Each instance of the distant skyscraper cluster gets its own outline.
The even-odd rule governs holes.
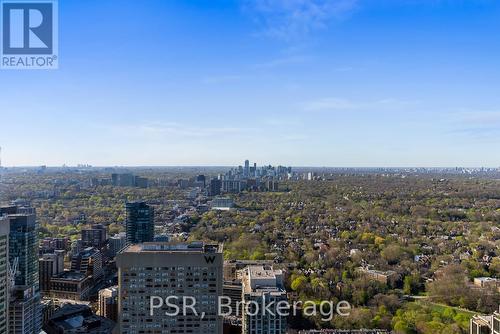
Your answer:
[[[112,173],[110,178],[91,178],[90,182],[92,186],[108,186],[127,187],[131,187],[146,188],[149,186],[149,182],[148,178],[132,174],[133,173]]]
[[[237,193],[245,190],[258,191],[278,191],[279,187],[279,181],[288,179],[291,175],[292,171],[292,167],[276,166],[278,167],[268,166],[257,167],[256,162],[251,167],[249,160],[245,160],[244,165],[230,170],[224,174],[219,175],[218,179],[220,182],[220,191],[224,193]]]
[[[252,166],[247,159],[243,165],[213,177],[208,182],[205,175],[200,175],[190,179],[181,179],[177,180],[177,186],[181,189],[196,188],[202,189],[205,194],[211,196],[216,196],[227,193],[238,193],[244,191],[266,191],[275,192],[280,190],[280,181],[287,180],[293,176],[291,167],[278,166],[276,167],[268,165],[268,166],[257,167],[255,162]]]

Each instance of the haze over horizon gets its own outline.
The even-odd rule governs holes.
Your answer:
[[[139,164],[135,165],[93,165],[84,163],[73,165],[66,164],[58,165],[46,165],[42,164],[34,165],[27,165],[7,166],[1,165],[0,167],[15,169],[18,168],[38,168],[42,166],[49,168],[119,168],[125,169],[130,168],[200,168],[234,168],[238,166],[242,166],[242,162],[236,162],[230,165],[215,164],[215,163],[203,165],[143,165]],[[258,167],[271,165],[272,166],[283,166],[295,168],[308,168],[319,169],[323,168],[342,169],[370,169],[385,168],[389,169],[410,168],[446,169],[463,168],[471,168],[500,169],[500,166],[422,166],[400,166],[392,165],[370,166],[359,166],[339,165],[335,166],[321,165],[290,165],[277,162],[278,163],[267,163],[257,164]]]
[[[0,71],[0,142],[3,166],[54,166],[84,164],[99,166],[139,165],[144,166],[233,166],[253,157],[259,163],[297,166],[394,167],[500,167],[500,2],[491,0],[451,1],[296,0],[284,1],[255,0],[189,1],[125,1],[89,0],[59,3],[59,69],[52,71]]]

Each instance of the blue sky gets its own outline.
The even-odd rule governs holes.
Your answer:
[[[0,71],[0,141],[3,165],[55,165],[86,163],[99,166],[120,165],[235,165],[247,158],[260,164],[265,163],[307,166],[500,166],[500,2],[493,0],[257,0],[251,1],[59,0],[59,69],[52,71]]]

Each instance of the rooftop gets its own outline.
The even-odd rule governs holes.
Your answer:
[[[362,271],[363,272],[375,274],[380,275],[389,276],[397,274],[397,272],[390,270],[384,271],[373,269],[366,267],[359,267],[358,269]]]
[[[260,278],[267,278],[276,279],[276,272],[281,273],[281,270],[275,270],[270,266],[249,266],[248,269],[249,278],[251,279]]]
[[[489,327],[492,320],[492,316],[484,316],[476,315],[473,317],[473,321],[477,324],[484,326],[488,326]]]
[[[65,271],[51,278],[56,279],[61,279],[71,281],[82,281],[86,279],[87,277],[84,273],[73,271]]]
[[[59,332],[84,333],[111,333],[111,332],[115,325],[113,321],[99,316],[94,315],[88,306],[80,305],[65,305],[53,315],[46,326],[47,329],[54,330]]]
[[[282,270],[276,270],[272,267],[268,265],[260,266],[248,266],[243,272],[243,289],[245,293],[259,295],[263,293],[276,294],[278,295],[284,292],[282,284],[282,278],[283,274]]]
[[[222,245],[214,244],[206,244],[202,242],[182,243],[158,242],[146,242],[148,243],[130,245],[123,250],[122,253],[129,253],[152,252],[179,253],[222,253]]]
[[[499,280],[497,278],[487,277],[477,277],[474,279],[479,281],[486,282],[495,281]]]

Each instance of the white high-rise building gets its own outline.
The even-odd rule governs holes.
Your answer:
[[[287,296],[283,281],[283,274],[281,270],[275,270],[270,266],[249,266],[242,271],[242,300],[244,304],[243,319],[243,334],[265,334],[286,333],[287,325],[287,320],[285,316],[280,315],[277,309],[279,301],[287,301]],[[267,312],[262,305],[266,305],[271,312]],[[256,311],[251,305],[259,305]]]
[[[117,253],[125,247],[126,243],[126,234],[125,232],[121,232],[109,238],[108,242],[109,254],[111,257],[115,257]]]
[[[118,318],[118,286],[113,286],[100,290],[98,294],[98,308],[97,315],[107,318],[116,322]]]

